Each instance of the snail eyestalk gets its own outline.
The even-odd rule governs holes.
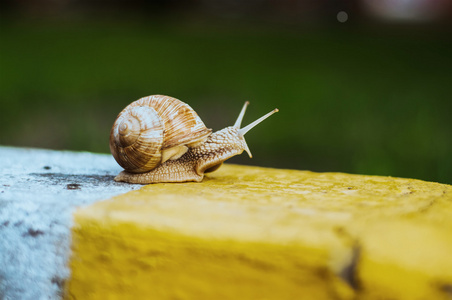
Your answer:
[[[243,136],[250,130],[257,125],[270,116],[275,113],[279,111],[277,108],[263,116],[245,127],[238,130],[239,135]]]
[[[248,154],[251,159],[252,155],[246,142],[244,138],[244,135],[250,130],[254,127],[273,114],[279,111],[278,109],[274,109],[274,110],[261,117],[245,127],[238,130],[238,135],[242,137],[245,142],[244,143],[245,150]],[[240,121],[243,116],[245,110],[248,103],[249,102],[246,102],[239,117]]]
[[[241,125],[246,109],[249,104],[249,101],[246,101],[244,104],[244,105],[234,125],[234,127],[239,129]]]

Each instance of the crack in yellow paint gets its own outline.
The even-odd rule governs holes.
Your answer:
[[[156,184],[80,209],[76,212],[73,236],[72,276],[67,285],[67,299],[356,299],[449,299],[452,278],[452,186],[410,179],[385,177],[272,169],[245,166],[225,165],[218,171],[207,176],[202,183]]]

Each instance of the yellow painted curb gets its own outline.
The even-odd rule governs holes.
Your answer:
[[[380,299],[449,299],[452,295],[452,186],[410,179],[330,173],[319,173],[230,165],[225,165],[218,171],[208,175],[202,183],[156,184],[80,209],[75,214],[75,224],[73,228],[73,254],[70,264],[72,275],[66,286],[66,299]]]

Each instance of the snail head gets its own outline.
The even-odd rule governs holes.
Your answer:
[[[248,147],[244,138],[244,136],[247,132],[267,118],[273,114],[280,111],[276,108],[270,112],[263,116],[246,126],[242,128],[240,128],[246,109],[249,104],[249,101],[246,101],[234,125],[233,124],[233,128],[237,130],[238,137],[243,140],[244,149],[248,154],[251,159],[252,155]]]

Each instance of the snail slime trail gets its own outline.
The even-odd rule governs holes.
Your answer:
[[[207,128],[194,110],[187,104],[172,97],[160,95],[152,95],[133,102],[121,111],[113,125],[110,135],[110,150],[115,159],[124,169],[114,180],[131,183],[144,184],[164,182],[173,182],[202,181],[204,173],[216,171],[224,161],[245,151],[252,157],[250,150],[245,141],[244,135],[255,126],[279,110],[275,109],[243,128],[240,128],[249,101],[245,103],[234,125],[212,133],[211,129]]]

